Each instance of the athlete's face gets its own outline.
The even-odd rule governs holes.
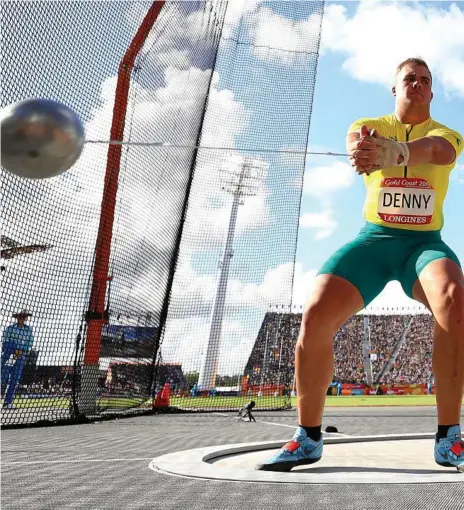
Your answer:
[[[405,102],[418,105],[430,104],[433,97],[432,88],[432,78],[430,73],[426,67],[414,64],[409,64],[401,69],[396,78],[396,83],[392,90],[397,101]]]

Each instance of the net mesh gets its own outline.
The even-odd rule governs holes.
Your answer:
[[[1,180],[3,202],[2,213],[3,232],[2,249],[12,246],[24,247],[37,244],[50,246],[46,251],[14,254],[4,261],[2,323],[2,375],[3,405],[15,407],[1,419],[8,424],[21,424],[47,419],[71,418],[71,401],[77,385],[79,357],[85,338],[85,324],[83,317],[88,305],[95,246],[98,230],[107,148],[88,146],[72,171],[54,179],[43,181],[25,181],[2,171]],[[110,104],[119,63],[133,36],[134,29],[143,20],[143,11],[130,11],[130,4],[103,2],[7,2],[2,6],[4,43],[2,54],[2,106],[28,98],[40,97],[58,100],[74,109],[85,123],[87,132],[95,134],[104,139],[108,137],[112,108]],[[27,322],[32,329],[32,335],[22,341],[12,330],[15,322],[11,315],[26,308],[33,314]],[[18,347],[28,349],[27,355],[16,353]],[[99,115],[105,108],[108,116]]]
[[[188,410],[236,409],[258,394],[260,408],[288,407],[292,382],[291,340],[279,336],[279,326],[268,332],[269,307],[277,302],[291,306],[299,209],[318,58],[323,2],[233,2],[219,1],[157,2],[8,2],[3,5],[2,106],[35,96],[57,100],[73,108],[84,122],[88,144],[72,170],[55,179],[28,182],[2,170],[3,222],[2,392],[4,425],[144,411],[168,406]],[[118,166],[111,164],[108,144],[115,112],[124,109],[123,145]],[[261,362],[266,378],[254,378],[250,369],[256,359],[256,348],[266,336],[268,340]],[[131,75],[126,107],[118,88],[118,73]],[[129,72],[121,63],[136,40],[141,44]],[[32,314],[21,329],[12,316],[25,309]],[[149,30],[139,30],[154,7],[160,11]],[[288,364],[285,374],[273,368],[277,358]],[[101,273],[106,245],[110,249],[107,270]],[[278,26],[283,37],[274,37]],[[274,361],[266,360],[272,349]]]
[[[245,370],[269,306],[276,302],[291,305],[293,272],[297,235],[300,199],[317,63],[323,3],[269,2],[248,5],[248,10],[235,13],[235,19],[227,18],[222,37],[207,105],[173,286],[161,350],[163,362],[181,362],[184,372],[194,384],[188,396],[210,397],[196,402],[203,408],[218,409],[228,405],[226,395],[239,394],[243,404],[249,396],[262,395],[258,405],[271,408],[290,405],[289,390],[276,373],[268,383],[267,391],[247,379]],[[295,25],[303,23],[309,28],[297,41],[292,37],[275,43],[273,27],[277,20],[288,19],[290,33]],[[190,406],[188,397],[178,397],[179,405]],[[291,148],[298,148],[301,152],[290,153]]]

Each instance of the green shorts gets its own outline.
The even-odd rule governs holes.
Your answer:
[[[366,306],[379,295],[389,281],[398,280],[406,294],[411,298],[413,286],[421,272],[427,264],[436,259],[448,258],[461,265],[456,255],[441,238],[440,231],[415,231],[398,229],[366,223],[355,239],[342,247],[332,255],[322,267],[318,274],[334,274],[347,280],[359,290]]]

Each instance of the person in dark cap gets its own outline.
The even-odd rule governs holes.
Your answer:
[[[5,328],[2,338],[1,377],[2,381],[2,397],[4,389],[4,396],[3,409],[10,409],[14,408],[13,404],[17,388],[20,381],[25,364],[27,355],[33,347],[33,331],[31,327],[25,324],[26,320],[33,315],[27,310],[22,310],[11,316],[16,319],[16,323],[10,325]]]

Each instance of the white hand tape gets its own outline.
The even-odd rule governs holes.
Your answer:
[[[376,144],[382,148],[380,152],[375,164],[381,168],[385,168],[397,166],[406,166],[408,163],[410,155],[410,151],[406,143],[398,142],[384,138],[374,139]]]

